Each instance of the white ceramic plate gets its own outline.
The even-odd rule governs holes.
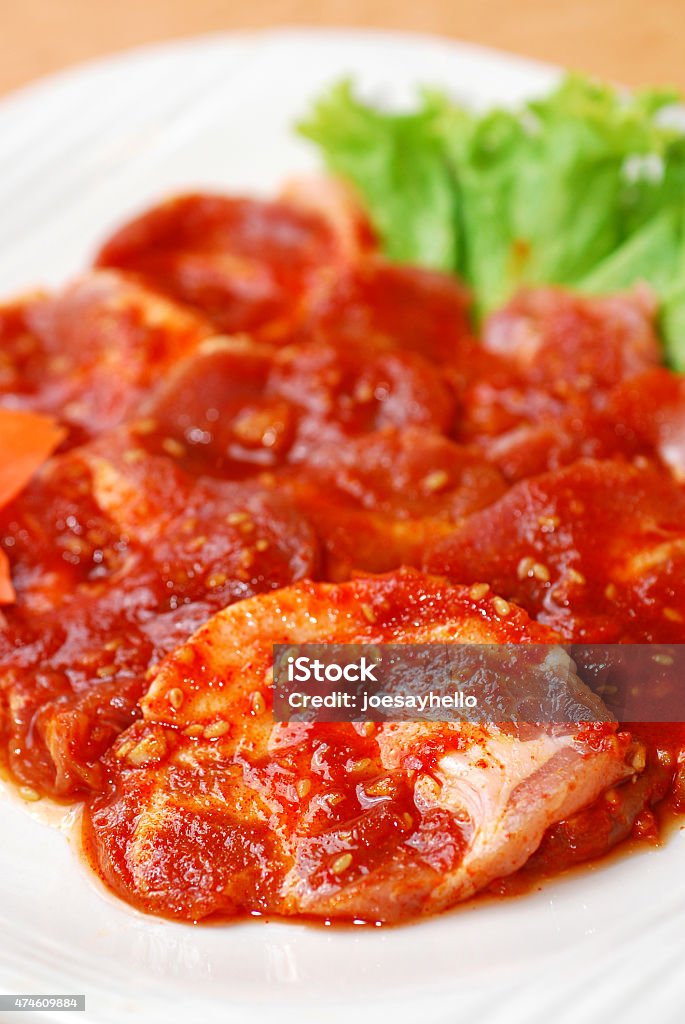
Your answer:
[[[261,1022],[288,1024],[386,1021],[443,1024],[476,1020],[483,1024],[643,1021],[647,1012],[661,1023],[682,1020],[685,991],[683,960],[685,928],[685,832],[676,832],[662,848],[603,863],[516,900],[478,902],[426,923],[393,929],[331,929],[255,921],[231,926],[195,927],[147,918],[118,903],[95,884],[62,831],[35,819],[41,805],[22,805],[8,793],[0,796],[0,989],[5,992],[86,993],[86,1021],[103,1024],[140,1020],[150,1024]],[[325,84],[352,73],[366,91],[391,104],[407,104],[417,84],[437,84],[475,105],[515,100],[550,87],[555,70],[485,50],[427,38],[377,33],[281,31],[270,34],[210,37],[138,51],[71,71],[26,89],[0,104],[0,294],[63,280],[84,266],[100,239],[132,212],[170,191],[199,186],[268,193],[288,174],[315,166],[315,154],[291,132],[291,125]],[[23,1014],[17,1021],[84,1020],[84,1014]]]

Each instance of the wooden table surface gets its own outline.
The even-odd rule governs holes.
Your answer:
[[[113,0],[0,0],[0,93],[72,63],[147,42],[212,31],[294,25],[384,27],[437,33],[501,48],[529,56],[560,63],[634,85],[652,83],[675,84],[685,90],[685,61],[682,30],[685,26],[685,0],[457,0],[246,0]]]

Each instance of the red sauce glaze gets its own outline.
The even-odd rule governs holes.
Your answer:
[[[201,340],[212,333],[211,325],[203,318],[118,275],[102,272],[86,274],[58,295],[32,297],[0,312],[0,393],[10,405],[56,414],[70,430],[72,443],[86,439],[118,425],[135,411],[143,396],[170,367],[197,347]]]
[[[576,425],[578,419],[602,409],[615,386],[658,364],[660,349],[653,326],[655,307],[651,296],[639,289],[620,297],[584,298],[551,287],[521,292],[502,310],[492,315],[483,327],[483,351],[477,371],[466,376],[461,434],[464,438],[495,437],[522,425],[546,425],[565,417],[560,445],[565,445],[565,434],[592,433]]]
[[[667,473],[651,464],[639,467],[620,461],[582,460],[558,472],[547,473],[515,484],[501,500],[470,518],[463,528],[427,550],[424,561],[426,569],[463,581],[489,580],[494,588],[573,640],[590,643],[678,643],[682,639],[685,610],[683,559],[685,552],[685,492]]]
[[[340,884],[338,865],[348,851],[354,849],[354,866],[346,871],[346,885],[362,879],[394,859],[403,858],[411,871],[410,858],[424,850],[428,857],[418,870],[435,878],[457,864],[465,844],[464,825],[447,812],[436,809],[422,814],[416,807],[413,785],[418,771],[389,773],[382,767],[376,738],[360,736],[351,725],[324,724],[297,731],[297,743],[283,743],[276,758],[224,757],[220,766],[204,773],[182,768],[169,773],[167,781],[171,792],[205,794],[214,811],[185,808],[160,829],[151,830],[149,858],[154,865],[152,876],[146,875],[144,891],[130,869],[138,809],[145,806],[160,780],[155,775],[141,785],[139,772],[113,772],[113,780],[92,805],[86,820],[84,837],[88,854],[107,884],[144,911],[198,920],[210,915],[233,916],[246,913],[289,914],[282,892],[287,871],[295,870],[309,889],[323,899]],[[245,787],[245,801],[266,793],[283,830],[300,835],[296,858],[289,857],[267,821],[245,822],[244,808],[236,804],[236,788]],[[211,875],[198,887],[188,887],[188,880],[203,873]],[[193,742],[182,737],[174,748],[177,757]],[[366,919],[376,918],[371,901]],[[154,893],[155,876],[159,883],[160,895]]]
[[[0,641],[0,661],[3,673],[1,720],[10,769],[23,783],[63,798],[100,785],[100,758],[118,732],[134,718],[149,666],[188,635],[211,614],[231,602],[311,574],[316,568],[317,548],[311,528],[284,499],[255,483],[238,484],[186,476],[169,458],[147,456],[117,435],[56,459],[25,493],[0,512],[2,543],[11,565],[18,601],[5,609]],[[120,486],[127,501],[109,503],[109,488]]]
[[[172,665],[195,663],[186,639],[221,609],[308,578],[336,583],[413,564],[448,579],[449,599],[437,599],[421,574],[328,595],[316,621],[327,622],[346,609],[356,619],[350,642],[403,641],[419,624],[439,625],[458,603],[503,638],[676,644],[685,641],[685,449],[682,442],[685,402],[682,380],[659,366],[653,304],[646,293],[590,300],[550,288],[524,293],[486,323],[481,341],[472,338],[466,290],[446,275],[385,263],[357,209],[331,209],[327,191],[312,202],[267,202],[192,194],[161,204],[124,227],[101,248],[96,269],[56,295],[36,295],[0,309],[0,406],[53,413],[68,432],[62,447],[24,491],[0,509],[0,556],[8,561],[17,600],[0,608],[0,736],[3,764],[15,781],[63,801],[86,799],[85,849],[107,884],[144,910],[192,919],[249,912],[353,916],[387,920],[410,917],[437,908],[428,897],[468,857],[474,833],[463,817],[417,797],[417,778],[436,776],[442,758],[459,751],[459,734],[448,728],[417,734],[410,759],[388,770],[378,734],[344,724],[310,726],[300,733],[265,729],[270,694],[264,689],[265,714],[238,685],[233,709],[206,722],[161,715],[148,692]],[[657,841],[665,815],[685,809],[685,725],[587,729],[578,740],[588,757],[636,757],[641,767],[548,828],[522,868],[494,887],[505,890],[603,854],[628,837]],[[400,900],[378,895],[366,882],[386,869],[410,872]],[[289,871],[294,871],[310,901],[281,894]],[[142,809],[171,800],[173,814],[145,819]],[[276,643],[284,622],[263,620],[264,637]],[[215,695],[211,671],[197,665],[199,685]],[[241,728],[253,748],[231,746]],[[282,835],[300,837],[295,854]],[[269,666],[248,662],[244,675]]]
[[[332,287],[315,292],[307,307],[307,316],[301,331],[314,340],[322,340],[347,347],[361,342],[367,351],[374,348],[399,348],[415,353],[443,367],[460,368],[469,352],[468,292],[453,278],[435,272],[391,265],[378,258],[367,258],[337,277]]]
[[[130,272],[171,296],[202,311],[220,332],[255,331],[275,337],[291,319],[292,312],[323,275],[334,273],[342,258],[341,247],[333,229],[321,218],[288,203],[266,203],[217,195],[195,194],[167,201],[124,227],[105,244],[98,255],[97,264]]]
[[[424,723],[380,729],[371,723],[273,725],[269,716],[270,690],[259,690],[264,706],[259,709],[253,695],[271,661],[270,639],[284,643],[315,618],[319,635],[331,640],[355,637],[361,642],[404,642],[434,636],[435,623],[448,623],[494,641],[546,643],[555,636],[516,610],[501,618],[491,598],[472,598],[467,591],[409,572],[385,577],[367,577],[339,587],[304,585],[274,594],[268,602],[236,605],[234,618],[209,622],[196,641],[174,654],[144,701],[145,720],[124,734],[105,759],[108,783],[89,806],[85,829],[89,852],[105,882],[143,909],[189,918],[250,912],[394,920],[431,910],[433,891],[443,876],[457,872],[479,821],[426,798],[426,787],[438,787],[439,763],[451,753],[466,753],[483,742],[483,758],[488,759],[489,729],[476,725],[467,732],[444,724]],[[588,730],[572,728],[589,753],[612,750],[616,725],[605,723]],[[539,648],[530,647],[532,667],[541,660]],[[236,650],[226,653],[225,640]]]

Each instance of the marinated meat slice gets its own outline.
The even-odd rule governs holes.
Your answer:
[[[111,271],[86,274],[58,295],[34,297],[0,316],[0,346],[5,370],[0,376],[0,401],[6,405],[53,413],[72,429],[73,438],[82,440],[121,423],[138,405],[143,394],[178,360],[194,349],[201,339],[211,334],[210,325],[195,314]]]
[[[586,642],[682,642],[685,636],[685,494],[665,472],[649,465],[637,466],[618,461],[582,460],[567,468],[518,483],[493,505],[472,515],[462,527],[427,550],[423,567],[466,583],[487,580],[493,588],[569,638]]]
[[[454,399],[436,368],[417,355],[405,352],[369,352],[357,347],[341,349],[326,345],[292,345],[276,350],[244,338],[214,338],[202,344],[196,354],[179,364],[153,397],[141,409],[141,417],[134,427],[140,445],[155,453],[174,452],[187,470],[234,478],[296,462],[306,462],[312,452],[324,444],[388,427],[424,427],[441,433],[450,430],[454,419]]]
[[[157,613],[153,575],[146,578],[139,564],[128,588],[115,578],[112,589],[100,594],[89,593],[84,584],[62,608],[27,618],[19,606],[8,615],[4,635],[6,646],[0,647],[0,739],[3,761],[17,782],[54,797],[75,799],[102,784],[100,758],[120,732],[139,716],[138,704],[148,667],[164,653],[164,644],[155,645],[140,626]],[[167,630],[167,650],[184,634]]]
[[[623,295],[589,299],[559,288],[542,288],[519,293],[507,306],[492,315],[485,324],[482,342],[486,355],[481,355],[467,378],[462,401],[462,419],[459,437],[468,438],[502,434],[524,424],[547,424],[566,415],[577,417],[604,407],[607,395],[615,385],[659,364],[662,358],[654,323],[656,308],[651,295],[641,288]]]
[[[190,478],[169,459],[145,455],[133,447],[117,451],[111,440],[81,451],[91,471],[93,494],[97,503],[122,533],[144,548],[148,565],[154,565],[164,577],[169,598],[185,602],[204,598],[208,591],[216,591],[213,600],[229,602],[270,587],[277,587],[312,573],[317,553],[312,531],[285,499],[255,483],[235,483],[207,478]]]
[[[624,424],[605,411],[569,414],[535,424],[524,424],[497,436],[480,438],[477,445],[486,460],[499,469],[507,481],[511,483],[564,467],[582,459],[601,459],[622,458],[644,462],[645,458],[656,458],[655,449]]]
[[[624,457],[631,460],[648,458],[661,463],[671,471],[678,482],[685,481],[685,385],[678,375],[659,367],[622,381],[606,395],[601,408],[575,412],[536,423],[524,424],[497,436],[482,436],[477,443],[487,459],[500,468],[507,480],[513,481],[562,467],[585,457],[600,458]]]
[[[391,576],[359,579],[342,585],[304,583],[237,604],[215,616],[160,666],[142,702],[144,718],[120,737],[107,757],[108,785],[86,808],[83,840],[94,865],[108,885],[144,910],[190,919],[216,914],[258,913],[391,921],[442,910],[522,865],[538,846],[547,827],[572,814],[609,787],[639,773],[630,736],[611,723],[545,727],[479,726],[466,723],[350,724],[275,724],[269,711],[273,643],[498,642],[554,644],[556,635],[502,600],[408,570]]]
[[[553,392],[559,388],[581,391],[607,390],[620,381],[659,364],[661,360],[661,351],[654,324],[657,307],[654,297],[643,287],[623,295],[595,298],[587,298],[559,288],[540,288],[519,293],[507,306],[490,317],[484,327],[483,344],[487,350],[511,360],[529,383],[547,387]]]
[[[57,608],[82,585],[99,585],[121,570],[130,556],[129,538],[124,537],[93,499],[91,477],[87,466],[73,449],[49,461],[20,496],[0,510],[0,546],[10,560],[18,602],[11,614],[29,617]]]
[[[662,461],[668,467],[679,482],[685,482],[685,378],[662,368],[656,368],[624,382],[613,391],[609,398],[606,413],[616,425],[616,429]]]
[[[319,481],[342,491],[364,508],[371,509],[403,519],[432,518],[453,522],[479,507],[490,504],[504,493],[504,486],[499,474],[476,453],[430,431],[413,428],[398,430],[390,428],[365,435],[334,446],[322,446],[313,453],[307,464],[307,471]]]
[[[219,331],[228,332],[250,331],[276,337],[299,316],[298,309],[306,294],[345,260],[344,250],[329,222],[299,206],[282,202],[265,202],[207,194],[193,194],[176,197],[143,213],[115,233],[103,246],[97,258],[98,266],[115,267],[135,274],[168,295],[202,311]]]
[[[269,394],[268,383],[273,366],[274,349],[244,336],[228,337],[218,336],[203,343],[195,354],[177,364],[141,408],[139,419],[131,424],[139,447],[160,456],[173,450],[176,462],[188,471],[236,479],[279,465],[286,460],[295,435],[297,420],[296,409],[278,393]]]
[[[438,371],[419,354],[399,351],[377,352],[364,346],[351,344],[343,348],[326,344],[287,346],[276,355],[268,391],[279,395],[298,409],[298,435],[290,455],[291,462],[307,461],[311,452],[324,442],[390,428],[419,427],[446,434],[452,426],[454,418],[454,398]]]
[[[18,600],[5,613],[0,650],[0,734],[16,778],[61,797],[97,785],[100,775],[99,756],[135,714],[147,667],[193,632],[209,615],[231,602],[312,575],[318,558],[316,541],[309,526],[283,498],[255,483],[236,483],[185,476],[170,460],[150,456],[127,444],[125,432],[55,458],[22,495],[0,512],[0,535],[11,565]]]
[[[494,884],[493,890],[507,893],[524,890],[531,880],[551,875],[605,855],[621,842],[629,838],[658,840],[659,829],[653,808],[666,797],[673,783],[675,759],[668,749],[670,727],[662,723],[656,736],[652,736],[644,753],[638,749],[635,756],[638,763],[646,756],[646,766],[639,776],[626,785],[610,788],[593,802],[550,828],[536,851],[518,873]],[[681,732],[677,742],[682,746],[682,725],[675,728]],[[646,728],[638,725],[636,731]]]
[[[383,572],[405,565],[419,565],[426,544],[451,532],[466,515],[493,502],[506,491],[501,475],[479,455],[435,433],[418,429],[386,430],[322,445],[313,451],[303,467],[279,474],[275,485],[289,495],[317,533],[323,553],[322,577],[332,580],[346,579],[356,571]]]
[[[302,328],[303,334],[317,341],[343,346],[364,344],[368,350],[391,348],[414,352],[442,367],[463,367],[471,354],[468,292],[452,276],[424,269],[390,264],[377,257],[366,257],[338,276],[330,288],[314,292],[307,308],[307,316]]]

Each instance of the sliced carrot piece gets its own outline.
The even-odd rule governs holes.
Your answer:
[[[0,550],[0,605],[13,603],[16,598],[14,588],[11,581],[10,566],[4,551]]]
[[[35,472],[54,450],[65,436],[65,432],[53,418],[33,413],[0,408],[0,508],[12,500],[26,485]],[[15,598],[10,575],[9,563],[4,553],[0,551],[0,604],[11,603]]]

